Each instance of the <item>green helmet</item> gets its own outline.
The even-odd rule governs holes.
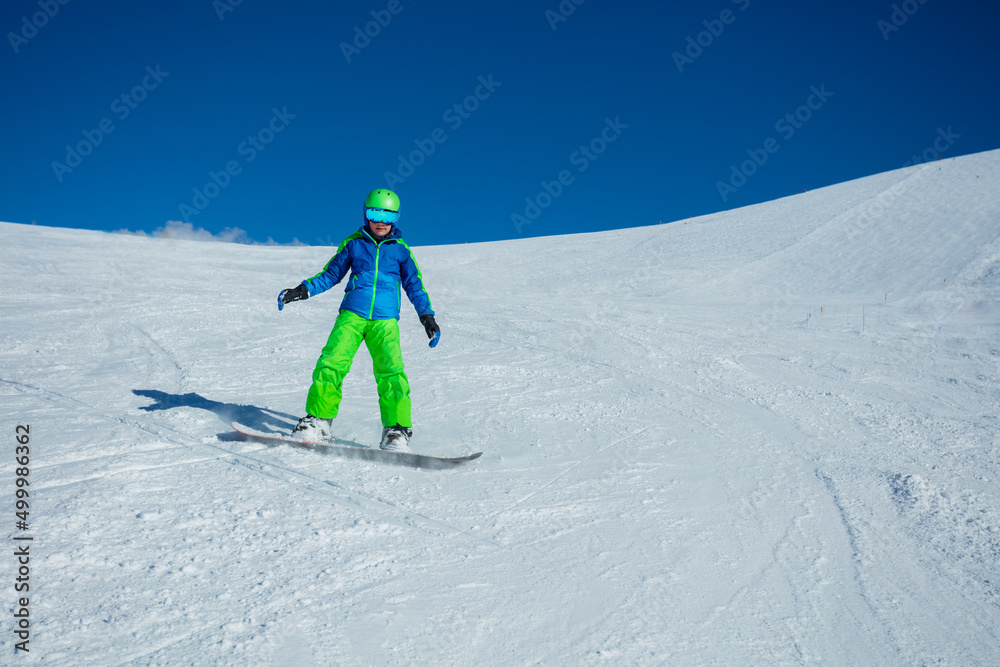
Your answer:
[[[367,196],[364,203],[364,208],[371,208],[380,209],[388,211],[398,212],[400,207],[399,197],[391,190],[381,188],[371,191]]]

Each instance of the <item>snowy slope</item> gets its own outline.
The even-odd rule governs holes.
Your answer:
[[[227,432],[233,418],[252,426],[291,423],[301,413],[313,363],[334,321],[341,289],[277,312],[275,295],[320,269],[333,249],[251,247],[0,224],[0,412],[3,416],[0,494],[9,500],[7,549],[14,544],[14,426],[31,425],[31,653],[18,664],[664,664],[997,664],[1000,612],[1000,150],[882,174],[744,209],[663,225],[604,233],[416,249],[444,334],[432,351],[411,309],[403,309],[403,346],[414,395],[415,449],[438,455],[483,450],[483,459],[454,471],[422,471],[328,458],[309,451],[239,442]],[[370,361],[363,347],[348,378],[337,436],[370,446],[380,431]],[[0,558],[0,587],[11,613],[16,562]],[[15,640],[4,631],[0,651],[9,656]]]

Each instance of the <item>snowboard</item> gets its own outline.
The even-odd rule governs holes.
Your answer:
[[[346,458],[390,463],[428,469],[447,469],[478,458],[483,454],[479,452],[457,457],[443,457],[407,452],[390,451],[374,448],[338,444],[327,442],[313,442],[296,439],[288,435],[272,433],[260,433],[236,422],[231,422],[232,428],[243,436],[245,440],[271,445],[282,443],[311,450],[318,453]]]

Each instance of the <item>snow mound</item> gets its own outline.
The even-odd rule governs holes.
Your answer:
[[[934,483],[921,475],[897,473],[889,477],[889,486],[898,510],[909,527],[913,536],[931,546],[939,552],[941,561],[948,566],[950,572],[963,571],[966,576],[973,575],[995,601],[1000,602],[1000,579],[997,574],[1000,563],[1000,513],[995,495],[969,490],[949,491],[948,485]]]

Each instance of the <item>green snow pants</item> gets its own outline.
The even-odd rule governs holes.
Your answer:
[[[382,425],[411,427],[411,409],[410,390],[401,355],[398,319],[369,320],[349,311],[340,312],[327,343],[321,353],[313,373],[313,382],[308,393],[306,409],[309,414],[323,418],[335,418],[338,414],[344,380],[363,339],[372,359],[379,398],[379,405]]]

